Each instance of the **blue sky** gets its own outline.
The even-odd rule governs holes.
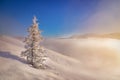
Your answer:
[[[99,8],[101,9],[101,2],[105,7],[103,0],[0,0],[0,34],[3,34],[17,36],[24,36],[27,34],[26,30],[32,23],[32,19],[34,15],[38,18],[39,26],[40,29],[44,31],[43,32],[42,34],[45,36],[58,36],[70,34],[77,33],[83,33],[89,31],[86,29],[89,29],[87,24],[86,23],[91,21],[91,16],[92,16],[97,13]],[[106,0],[108,4],[109,3],[111,2],[110,0]],[[102,10],[104,10],[103,8]]]

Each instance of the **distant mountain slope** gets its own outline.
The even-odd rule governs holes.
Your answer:
[[[89,34],[78,35],[74,35],[69,38],[78,38],[76,39],[81,38],[91,38],[89,37],[98,38],[107,38],[120,39],[120,33],[115,33],[103,34],[99,34],[91,33],[87,33]]]

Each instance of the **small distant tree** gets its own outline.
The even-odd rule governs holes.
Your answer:
[[[20,54],[25,57],[26,57],[28,63],[32,65],[33,67],[38,68],[45,68],[45,64],[44,63],[46,59],[45,52],[46,52],[44,48],[40,46],[40,44],[43,39],[41,35],[41,31],[39,30],[37,20],[35,16],[34,15],[33,22],[32,26],[28,28],[29,35],[26,37],[24,42],[26,43],[25,48],[27,49]]]

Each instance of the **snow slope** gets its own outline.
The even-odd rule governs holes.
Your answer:
[[[43,44],[45,47],[55,51],[63,54],[64,55],[71,57],[83,62],[85,65],[85,61],[87,65],[88,64],[90,63],[91,66],[92,63],[96,63],[97,64],[101,62],[101,64],[105,64],[106,66],[110,64],[112,65],[116,63],[117,64],[119,65],[120,63],[120,40],[107,38],[90,38],[86,39],[51,39],[45,40],[45,42]]]
[[[5,36],[0,36],[0,80],[120,80],[120,69],[119,52],[120,52],[118,48],[119,48],[120,41],[118,40],[113,40],[109,39],[105,40],[101,39],[87,39],[83,40],[65,39],[52,39],[44,40],[46,41],[42,44],[46,47],[47,52],[47,56],[48,56],[46,64],[48,66],[46,70],[40,70],[32,68],[30,64],[29,66],[24,59],[20,56],[20,52],[24,50],[24,45],[21,41],[11,37]],[[112,44],[110,43],[113,42]],[[104,44],[103,42],[104,40]]]

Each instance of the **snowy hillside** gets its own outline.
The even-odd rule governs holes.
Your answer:
[[[120,53],[119,55],[120,50],[119,49],[120,45],[120,41],[115,39],[78,39],[47,39],[43,44],[47,50],[47,55],[48,57],[46,63],[47,65],[47,69],[45,70],[40,70],[33,68],[29,65],[26,62],[20,55],[21,51],[25,50],[24,49],[24,44],[19,40],[11,37],[5,36],[0,36],[0,65],[1,63],[0,72],[0,80],[46,80],[120,80]]]

